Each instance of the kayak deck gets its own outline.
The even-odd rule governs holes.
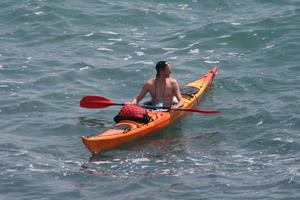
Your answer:
[[[150,122],[146,124],[132,121],[128,120],[125,120],[115,124],[113,127],[95,136],[89,137],[82,136],[81,138],[83,142],[89,150],[93,153],[97,153],[106,150],[111,149],[124,143],[144,137],[160,130],[166,127],[181,116],[185,114],[185,111],[160,111],[150,110],[148,114],[151,118]],[[204,92],[205,90],[209,89],[212,84],[215,75],[218,67],[213,67],[207,74],[196,80],[191,82],[184,85],[186,87],[196,88],[196,92],[186,94],[182,94],[184,105],[180,108],[190,108],[196,104]]]

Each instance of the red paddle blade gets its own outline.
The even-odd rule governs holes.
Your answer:
[[[221,112],[219,111],[209,111],[197,109],[189,108],[184,108],[180,109],[179,107],[179,110],[186,111],[195,112],[207,114],[216,114]]]
[[[113,105],[117,104],[104,97],[98,96],[86,96],[82,98],[80,102],[80,107],[87,108],[104,108]]]

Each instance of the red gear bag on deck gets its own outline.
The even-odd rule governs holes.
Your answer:
[[[123,120],[128,120],[145,123],[149,123],[151,118],[150,117],[146,109],[134,104],[126,104],[126,105],[122,107],[117,116],[114,117],[114,121],[118,123],[119,122]]]

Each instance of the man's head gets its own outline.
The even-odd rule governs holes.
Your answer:
[[[156,76],[163,75],[168,77],[171,73],[171,65],[166,61],[159,61],[156,65],[156,69],[157,73]]]

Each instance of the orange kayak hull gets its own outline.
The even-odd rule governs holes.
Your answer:
[[[185,111],[173,111],[169,112],[161,111],[149,111],[149,114],[152,120],[147,124],[140,123],[127,120],[116,123],[115,126],[95,136],[89,137],[82,136],[81,138],[86,147],[93,153],[97,153],[106,150],[112,149],[118,146],[127,142],[135,140],[149,135],[162,129],[168,126],[177,119],[186,113]],[[191,82],[184,85],[185,87],[189,87],[196,88],[198,92],[191,94],[182,94],[185,103],[181,108],[190,108],[194,106],[200,99],[205,90],[209,89],[211,87],[213,80],[218,68],[214,66],[207,74],[196,80]]]

